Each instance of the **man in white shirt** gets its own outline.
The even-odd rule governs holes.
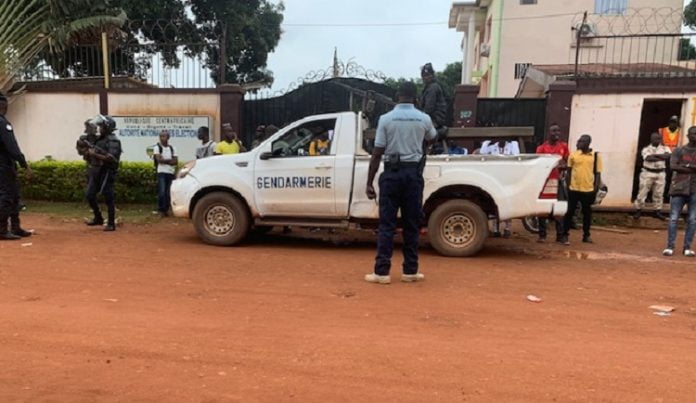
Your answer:
[[[652,198],[655,217],[664,221],[666,219],[661,212],[663,204],[663,197],[666,181],[666,162],[670,159],[671,151],[669,147],[663,145],[661,135],[655,132],[651,134],[651,142],[648,146],[644,147],[641,153],[643,164],[639,179],[639,192],[635,201],[636,211],[633,218],[637,219],[640,218],[648,193],[652,190]]]
[[[178,162],[178,158],[175,148],[169,144],[170,134],[166,129],[159,134],[159,143],[155,146],[153,155],[157,172],[158,194],[158,212],[163,217],[167,217],[170,206],[170,190]]]
[[[198,138],[201,142],[201,146],[197,147],[196,152],[196,159],[200,159],[212,156],[214,155],[216,144],[214,141],[210,140],[209,128],[204,126],[203,126],[198,129]]]
[[[487,140],[482,143],[479,153],[483,155],[519,155],[520,153],[519,145],[517,141],[499,141],[501,142]],[[511,228],[512,220],[504,220],[504,225],[503,238],[510,238],[511,234]],[[501,237],[500,226],[500,219],[495,219],[493,223],[494,228],[493,233],[493,237]]]

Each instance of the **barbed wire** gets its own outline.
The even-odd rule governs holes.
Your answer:
[[[587,23],[596,30],[595,34],[604,36],[617,35],[633,35],[667,33],[679,33],[681,29],[683,20],[683,10],[667,7],[659,8],[627,8],[624,13],[610,14],[588,14]],[[583,13],[578,13],[574,15],[572,22],[572,27],[576,28],[583,22]]]

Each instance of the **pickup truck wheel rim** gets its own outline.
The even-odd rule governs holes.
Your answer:
[[[224,236],[230,233],[233,229],[235,225],[235,220],[234,213],[228,207],[219,205],[217,206],[213,206],[206,212],[205,219],[206,229],[211,233],[217,236]]]
[[[470,217],[460,214],[453,214],[446,218],[442,227],[442,231],[443,239],[452,247],[460,248],[466,245],[473,240],[476,229],[476,224]]]

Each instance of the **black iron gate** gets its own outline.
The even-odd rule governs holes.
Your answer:
[[[534,126],[534,144],[526,144],[527,150],[534,150],[536,146],[544,141],[545,133],[546,98],[479,98],[477,102],[476,126],[483,127],[497,127],[530,126]]]
[[[357,78],[334,78],[304,85],[295,90],[281,96],[255,99],[253,95],[243,103],[243,111],[242,138],[245,144],[250,144],[255,128],[260,125],[273,125],[281,128],[288,124],[307,116],[319,114],[361,110],[365,94],[369,92],[383,99],[393,99],[395,94],[394,90],[382,84]],[[378,116],[391,109],[385,102],[376,102],[374,115]]]

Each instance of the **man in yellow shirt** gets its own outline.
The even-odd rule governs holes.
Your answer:
[[[236,154],[241,152],[245,152],[246,150],[240,141],[237,137],[237,135],[229,124],[224,124],[222,128],[222,141],[218,143],[215,149],[215,155]]]
[[[309,151],[309,156],[330,155],[330,144],[331,142],[328,135],[328,132],[322,132],[313,139],[310,144]]]
[[[570,154],[567,165],[568,173],[570,180],[568,200],[568,209],[564,221],[564,233],[559,241],[565,245],[569,245],[569,230],[578,204],[582,205],[581,206],[583,217],[583,237],[582,241],[586,243],[593,243],[590,234],[590,229],[592,217],[592,212],[591,207],[594,202],[601,181],[602,163],[600,156],[590,148],[592,137],[584,133],[579,139],[577,143],[578,150]]]

